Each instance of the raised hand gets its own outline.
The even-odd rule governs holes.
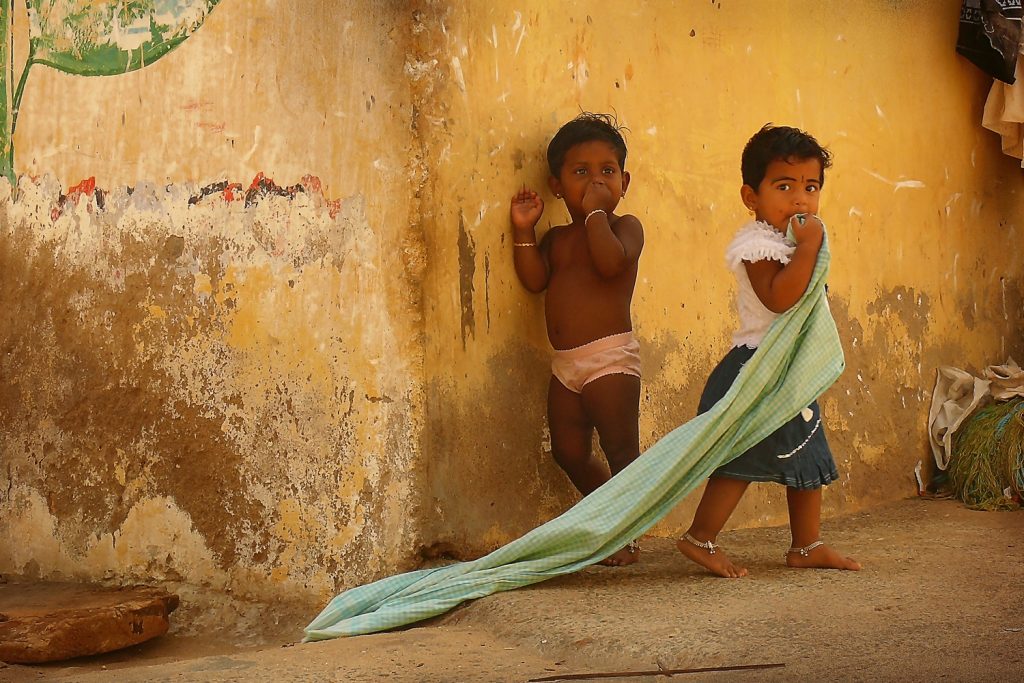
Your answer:
[[[532,230],[543,214],[544,202],[536,192],[524,186],[521,190],[512,197],[510,207],[510,219],[514,228],[520,230]]]
[[[823,225],[819,218],[813,214],[801,214],[804,220],[801,222],[797,216],[793,216],[790,220],[789,225],[792,230],[794,238],[798,244],[808,242],[820,246],[823,237],[824,229]]]

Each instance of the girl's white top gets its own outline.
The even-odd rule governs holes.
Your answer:
[[[733,346],[757,347],[771,324],[779,316],[761,303],[750,282],[743,261],[753,262],[771,259],[786,265],[795,249],[795,243],[779,233],[767,223],[753,220],[739,230],[726,251],[726,262],[737,278],[738,286],[736,305],[740,325],[733,336]]]

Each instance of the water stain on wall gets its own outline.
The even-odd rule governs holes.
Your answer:
[[[475,336],[474,293],[474,278],[476,267],[476,250],[473,238],[467,231],[463,214],[460,211],[459,220],[458,247],[459,261],[459,282],[461,317],[461,333],[463,349],[466,349],[467,336]]]

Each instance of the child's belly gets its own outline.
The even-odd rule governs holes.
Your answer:
[[[612,279],[553,277],[549,282],[545,299],[545,313],[549,340],[555,349],[573,348],[607,336],[632,330],[630,305],[636,272]]]

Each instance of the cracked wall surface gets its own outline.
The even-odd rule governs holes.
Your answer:
[[[87,79],[39,69],[26,93],[16,139],[21,175],[17,196],[0,187],[0,573],[177,582],[257,599],[324,598],[337,590],[412,567],[424,557],[481,555],[557,514],[576,499],[567,480],[551,459],[545,401],[550,357],[540,297],[528,294],[514,278],[508,200],[523,183],[541,191],[547,207],[540,229],[563,222],[565,211],[547,190],[544,151],[552,133],[581,110],[614,111],[628,128],[630,192],[622,207],[642,220],[647,237],[633,307],[642,360],[641,437],[645,447],[692,416],[705,377],[730,344],[734,287],[723,251],[745,216],[738,198],[740,149],[765,121],[806,127],[836,154],[821,203],[834,254],[829,294],[847,355],[847,371],[820,401],[843,480],[825,491],[826,517],[914,494],[913,467],[929,458],[925,420],[936,366],[975,368],[1021,356],[1022,258],[1013,245],[1022,226],[1021,169],[979,125],[989,79],[954,54],[958,2],[831,4],[650,3],[597,7],[585,2],[256,2],[224,1],[186,45],[145,70],[108,79]],[[782,487],[753,486],[731,521],[734,526],[784,523]],[[653,531],[668,536],[686,527],[698,499],[694,493]]]

